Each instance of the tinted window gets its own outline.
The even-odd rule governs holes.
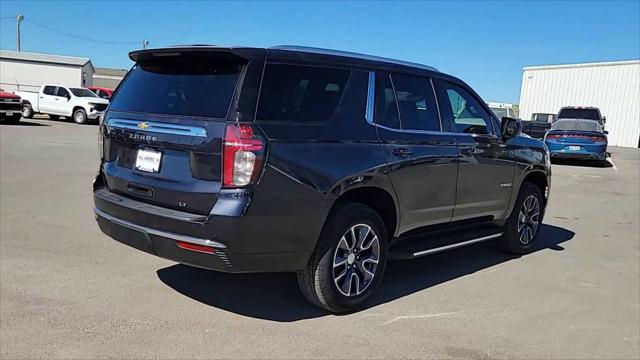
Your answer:
[[[437,115],[437,111],[430,81],[426,78],[405,75],[393,74],[392,79],[396,94],[400,115],[401,125],[402,129],[417,130],[425,130],[440,131],[440,124]]]
[[[120,86],[118,94],[112,99],[111,108],[117,110],[221,118],[225,118],[234,92],[239,74],[243,66],[228,60],[219,60],[206,56],[190,56],[183,54],[180,56],[154,59],[137,64],[130,72],[125,80]]]
[[[96,97],[96,94],[91,91],[87,89],[81,88],[70,88],[71,91],[75,96],[80,97]]]
[[[400,129],[400,125],[396,100],[394,90],[389,75],[381,73],[376,73],[375,92],[375,109],[374,122],[386,127]]]
[[[69,92],[64,88],[62,87],[58,87],[57,90],[56,95],[60,97],[63,97],[70,96]]]
[[[280,121],[317,122],[329,120],[335,112],[349,77],[350,71],[348,70],[280,64],[267,64],[261,90],[257,117],[259,120]]]
[[[571,119],[581,119],[600,120],[599,112],[595,109],[586,109],[564,108],[566,109],[561,109],[558,115],[558,118]]]
[[[603,129],[598,121],[586,120],[557,120],[552,126],[551,130],[586,131],[599,132],[603,132]]]
[[[503,108],[494,107],[490,107],[490,108],[494,113],[498,119],[502,119],[502,117],[507,117],[508,115],[507,109]]]
[[[458,86],[451,84],[445,83],[445,88],[448,100],[450,105],[451,115],[450,121],[453,132],[464,133],[485,134],[489,133],[489,127],[490,117],[475,98],[470,93]]]
[[[52,86],[45,86],[43,93],[47,95],[55,95],[55,91],[56,87]]]

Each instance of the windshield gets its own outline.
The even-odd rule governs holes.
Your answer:
[[[71,92],[77,97],[97,97],[93,92],[87,89],[83,88],[70,88]]]
[[[579,131],[602,132],[602,128],[598,121],[582,120],[557,120],[552,126],[551,130]]]
[[[491,107],[490,108],[494,113],[498,119],[502,119],[502,117],[507,117],[508,115],[507,109],[503,108]]]
[[[564,108],[566,109],[561,109],[558,115],[558,118],[571,119],[583,119],[596,120],[600,120],[599,111],[596,109],[586,109],[568,108]]]
[[[206,117],[225,118],[243,65],[226,61],[212,59],[208,57],[182,56],[148,60],[138,64],[132,69],[116,94],[111,100],[110,108],[116,110]]]

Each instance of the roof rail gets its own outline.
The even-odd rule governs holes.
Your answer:
[[[274,50],[295,51],[311,53],[317,54],[338,56],[354,58],[365,60],[384,62],[399,65],[414,67],[424,69],[426,70],[439,72],[439,70],[434,67],[417,63],[393,59],[371,55],[357,53],[344,51],[320,48],[291,45],[280,45],[267,48]]]

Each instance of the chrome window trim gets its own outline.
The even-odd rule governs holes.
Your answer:
[[[110,118],[105,125],[112,128],[128,129],[133,130],[158,133],[177,135],[193,136],[198,137],[207,137],[207,131],[205,127],[190,126],[158,122],[152,122],[114,118]],[[145,123],[147,126],[143,128],[139,127],[139,125]]]
[[[94,207],[95,214],[109,221],[134,230],[178,241],[188,242],[189,243],[223,249],[227,247],[225,245],[215,241],[207,239],[198,238],[185,235],[176,234],[155,229],[136,224],[128,221],[117,218]]]
[[[366,108],[365,117],[368,123],[374,125],[374,113],[375,91],[375,71],[368,71],[368,87]]]

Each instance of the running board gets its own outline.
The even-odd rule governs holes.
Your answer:
[[[459,242],[452,243],[447,245],[416,251],[404,251],[401,249],[391,249],[389,253],[389,258],[393,260],[394,259],[408,259],[420,257],[433,254],[450,250],[494,239],[501,237],[504,233],[501,232],[492,234],[471,239]]]

